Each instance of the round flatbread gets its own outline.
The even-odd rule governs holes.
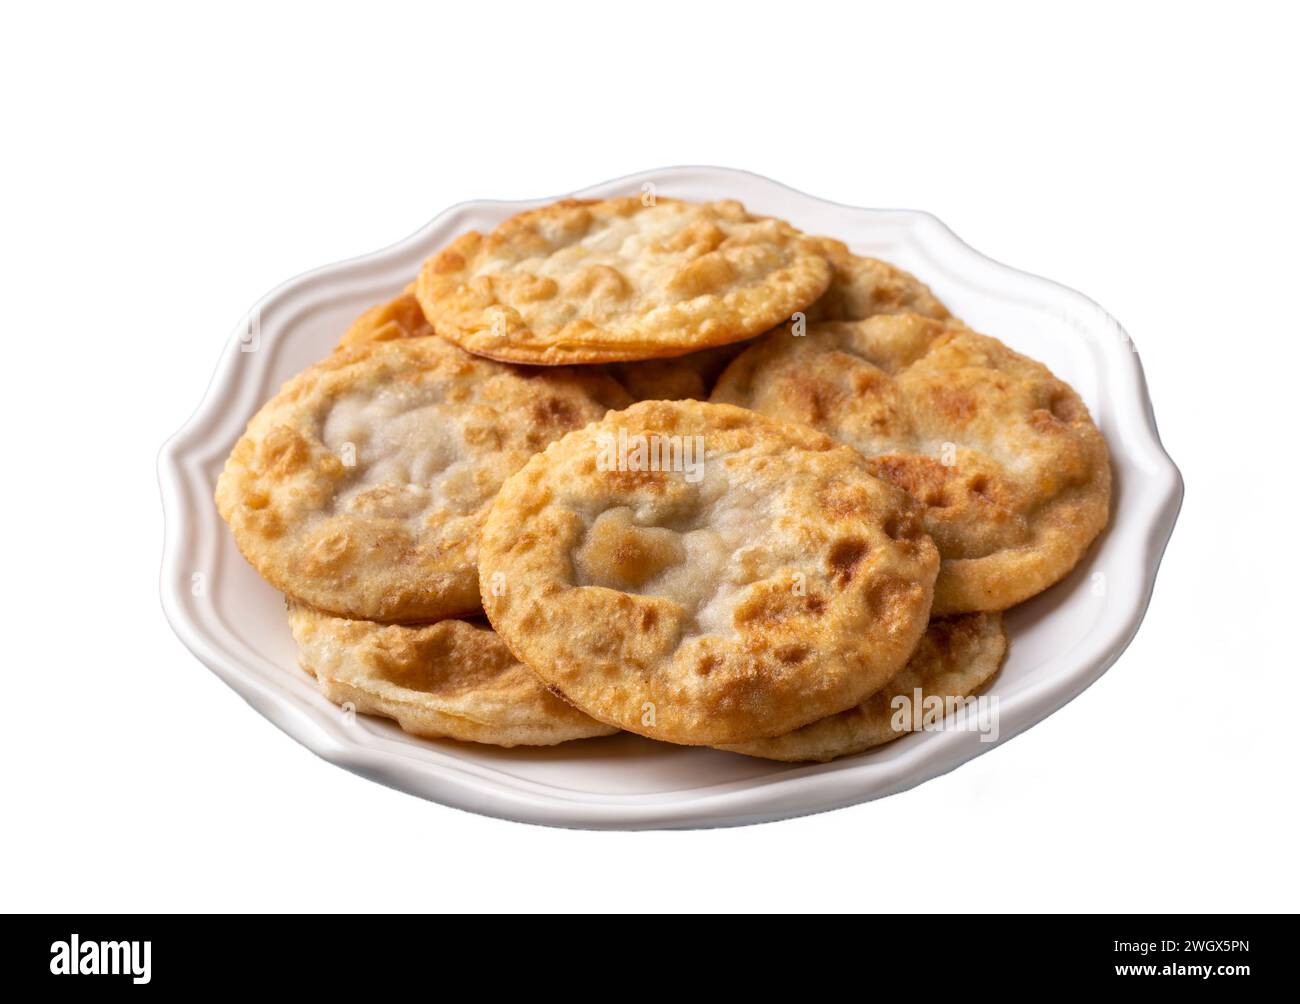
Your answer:
[[[314,675],[323,694],[337,704],[351,703],[358,712],[390,718],[411,734],[428,738],[450,738],[507,747],[520,745],[541,746],[614,733],[615,729],[589,718],[546,690],[534,674],[520,664],[490,628],[460,620],[445,620],[426,626],[387,625],[333,616],[290,602],[289,619],[302,667]]]
[[[998,672],[1006,651],[1006,638],[1000,613],[970,615],[932,621],[904,669],[873,695],[854,708],[817,721],[779,737],[723,747],[733,752],[777,761],[828,761],[885,744],[920,727],[932,727],[941,716],[930,709],[934,699],[947,703],[976,693]]]
[[[338,348],[345,348],[374,342],[416,337],[428,337],[434,334],[433,328],[428,323],[414,294],[414,283],[400,295],[391,301],[371,307],[356,319],[343,336],[338,344]]]
[[[416,285],[417,297],[438,334],[477,354],[511,362],[543,365],[627,361],[679,355],[756,336],[814,301],[830,284],[831,266],[804,235],[783,221],[749,215],[737,201],[698,204],[660,198],[647,205],[638,197],[601,200],[567,200],[515,215],[486,237],[474,231],[463,235],[425,263]]]
[[[247,560],[272,584],[295,599],[341,616],[384,621],[419,621],[479,611],[476,540],[484,516],[501,483],[548,443],[629,402],[625,391],[606,374],[566,370],[527,371],[475,357],[436,337],[384,341],[341,350],[292,379],[259,411],[232,452],[217,485],[216,503]]]
[[[823,254],[832,265],[832,280],[825,293],[804,312],[809,322],[832,321],[855,321],[882,314],[910,313],[941,320],[950,318],[949,311],[931,292],[927,286],[911,274],[885,261],[853,254],[842,241],[816,236],[813,240],[819,253]]]
[[[777,735],[856,704],[902,668],[927,623],[938,553],[920,529],[918,508],[906,493],[871,476],[865,458],[813,430],[776,423],[743,409],[688,401],[640,403],[562,439],[534,458],[503,486],[484,527],[479,554],[485,611],[503,641],[549,685],[594,718],[640,734],[674,743],[715,745]]]
[[[860,322],[813,325],[802,338],[777,329],[736,359],[718,381],[710,400],[744,406],[778,419],[804,423],[854,447],[871,460],[871,470],[910,492],[925,507],[924,524],[944,559],[933,599],[935,615],[1005,609],[1040,592],[1069,573],[1107,522],[1111,476],[1106,445],[1079,396],[1045,367],[962,325],[909,315],[881,315]]]

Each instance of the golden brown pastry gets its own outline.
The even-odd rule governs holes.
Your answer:
[[[489,235],[467,232],[425,263],[415,288],[424,313],[440,335],[474,353],[509,362],[546,365],[627,361],[679,355],[754,337],[813,302],[829,285],[832,270],[813,242],[785,222],[751,215],[735,201],[697,204],[661,198],[648,205],[636,198],[564,201],[512,216]]]
[[[813,430],[774,422],[744,409],[686,401],[640,403],[565,437],[531,460],[503,486],[484,527],[479,553],[486,613],[503,640],[555,691],[598,720],[650,737],[686,745],[734,743],[779,734],[855,705],[902,668],[927,624],[938,553],[920,528],[918,507],[905,493],[873,477],[864,458]]]
[[[733,362],[718,381],[710,400],[748,407],[769,416],[808,425],[860,450],[878,475],[909,491],[924,507],[924,526],[944,558],[933,600],[936,615],[1008,608],[1052,585],[1072,569],[1107,522],[1111,478],[1106,445],[1079,396],[1042,365],[954,321],[937,321],[913,315],[879,315],[860,322],[813,325],[802,338],[779,329],[764,337]]]
[[[383,621],[419,621],[478,612],[477,537],[484,516],[502,482],[548,443],[628,402],[626,392],[606,374],[567,370],[523,370],[472,356],[435,336],[378,342],[340,350],[292,379],[259,411],[232,452],[217,485],[216,502],[246,559],[272,584],[295,599],[340,616]]]

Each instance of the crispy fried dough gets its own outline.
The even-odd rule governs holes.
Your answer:
[[[295,599],[338,615],[384,621],[417,621],[478,612],[477,534],[500,484],[546,444],[628,402],[626,392],[606,374],[565,370],[528,371],[474,357],[437,337],[383,341],[340,350],[291,380],[259,411],[230,455],[215,492],[218,507],[246,558],[272,584]]]
[[[706,400],[717,378],[730,362],[749,345],[748,341],[708,349],[682,356],[637,362],[610,364],[607,368],[611,375],[625,387],[634,400]]]
[[[744,409],[687,401],[641,403],[567,436],[534,458],[503,486],[484,526],[479,554],[485,609],[504,641],[555,690],[593,717],[649,737],[684,744],[733,743],[776,735],[857,704],[902,668],[927,624],[938,553],[920,529],[919,509],[906,493],[870,475],[866,459],[813,430],[776,423]]]
[[[697,204],[662,198],[647,206],[635,197],[603,200],[567,200],[516,215],[502,223],[490,236],[467,232],[425,263],[416,285],[417,297],[438,334],[473,352],[504,361],[532,364],[601,363],[673,356],[754,337],[815,300],[831,281],[831,267],[808,238],[783,221],[749,215],[737,201]]]
[[[832,280],[825,293],[805,311],[808,322],[833,321],[856,321],[880,314],[912,313],[940,320],[950,317],[949,311],[931,292],[927,286],[911,274],[885,261],[853,254],[842,242],[826,237],[812,238],[818,251],[832,264]]]
[[[858,449],[870,459],[872,471],[907,490],[925,506],[924,524],[944,558],[933,601],[936,615],[1005,609],[1036,594],[1069,573],[1108,520],[1111,475],[1105,442],[1078,395],[1044,366],[963,325],[908,315],[881,315],[856,323],[835,322],[812,326],[802,338],[776,329],[736,359],[720,378],[710,400],[748,407],[771,417],[806,424]]]
[[[428,323],[414,294],[414,283],[400,295],[391,301],[369,308],[354,321],[338,343],[338,348],[345,348],[374,342],[416,337],[426,337],[435,334],[432,326]]]
[[[392,718],[407,732],[427,738],[450,738],[507,747],[551,745],[571,740],[611,734],[618,730],[593,720],[547,691],[538,678],[515,658],[490,628],[461,620],[445,620],[426,626],[387,625],[337,617],[291,602],[288,616],[303,668],[314,675],[323,694],[336,704],[351,702],[358,712]]]
[[[911,706],[920,690],[922,704],[916,711],[924,725],[930,725],[937,716],[924,711],[927,698],[963,698],[975,693],[997,673],[1006,652],[1006,638],[1000,614],[980,614],[933,620],[903,670],[867,700],[857,706],[778,737],[725,747],[732,752],[779,761],[827,761],[866,750],[906,735],[912,724],[912,715],[904,715],[905,729],[897,730],[895,699],[903,696]]]

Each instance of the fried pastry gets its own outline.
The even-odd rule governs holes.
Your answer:
[[[857,320],[883,313],[915,313],[941,320],[950,316],[947,310],[917,278],[885,261],[851,254],[843,243],[827,237],[811,238],[833,267],[832,281],[824,294],[804,311],[806,323],[827,320]],[[608,369],[636,400],[707,400],[719,376],[733,359],[753,343],[748,340],[671,358],[612,364]]]
[[[748,341],[698,351],[682,356],[636,362],[611,364],[608,368],[610,374],[622,384],[635,401],[654,400],[706,400],[717,378],[730,362],[748,346]]]
[[[754,337],[812,303],[830,284],[831,267],[812,241],[782,220],[752,216],[735,200],[700,204],[661,198],[648,205],[638,198],[567,200],[515,215],[487,236],[469,231],[424,263],[415,288],[424,313],[440,335],[475,353],[506,361],[531,364],[600,363],[674,356]]]
[[[778,423],[741,408],[687,401],[640,403],[554,442],[505,483],[485,523],[479,552],[484,608],[503,641],[557,693],[599,721],[673,743],[718,745],[774,736],[855,705],[901,670],[926,626],[939,559],[934,546],[921,530],[919,508],[906,493],[872,476],[862,455],[811,429]]]
[[[254,417],[232,452],[217,485],[216,502],[246,559],[274,586],[294,598],[331,613],[362,619],[409,622],[478,612],[477,539],[481,523],[501,483],[548,443],[629,402],[626,392],[606,374],[565,369],[525,370],[472,356],[435,336],[378,342],[339,350],[289,381]]]
[[[541,746],[614,733],[618,730],[591,719],[547,691],[534,674],[517,661],[491,629],[462,620],[445,620],[425,626],[388,625],[336,617],[296,603],[290,603],[289,619],[302,667],[315,677],[324,696],[337,704],[351,703],[358,712],[391,718],[408,733],[428,738],[450,738],[507,747],[522,745]]]
[[[877,475],[907,490],[924,505],[924,526],[944,558],[933,598],[935,615],[1007,609],[1059,581],[1075,566],[1108,520],[1111,476],[1106,445],[1079,396],[1044,366],[959,323],[903,314],[813,325],[802,338],[778,328],[734,360],[719,380],[710,400],[748,407],[766,415],[811,426],[859,449]]]
[[[911,274],[885,261],[853,254],[843,242],[825,237],[812,238],[819,252],[825,256],[832,266],[832,280],[825,293],[805,311],[808,322],[833,321],[855,321],[881,314],[911,313],[940,320],[950,318],[949,311],[931,292],[927,286]]]
[[[928,700],[936,698],[944,700],[964,698],[977,692],[998,672],[1007,648],[1001,615],[980,613],[932,621],[904,669],[876,693],[854,708],[822,719],[778,737],[723,747],[733,752],[778,761],[826,761],[870,749],[903,736],[918,722],[929,726],[938,716],[928,710]],[[902,705],[894,704],[899,697],[905,699]],[[921,705],[914,706],[919,692]]]
[[[338,343],[339,348],[403,338],[426,337],[435,334],[432,326],[428,323],[414,294],[414,283],[391,301],[369,308],[354,321]]]

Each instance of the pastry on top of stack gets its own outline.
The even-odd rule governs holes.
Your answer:
[[[425,263],[416,285],[416,296],[438,334],[473,352],[506,361],[525,364],[605,363],[675,356],[756,336],[812,303],[831,282],[831,266],[810,239],[783,221],[751,215],[736,201],[695,204],[672,199],[628,199],[568,200],[515,215],[489,235],[467,232]]]
[[[535,457],[504,485],[485,523],[480,550],[480,581],[503,586],[484,590],[485,612],[511,649],[550,686],[593,717],[645,735],[687,745],[733,743],[774,736],[859,703],[903,667],[926,626],[939,555],[920,527],[919,510],[905,493],[872,476],[862,456],[807,428],[777,423],[740,408],[687,401],[640,403],[565,437]],[[658,455],[646,466],[618,455],[624,442]]]

